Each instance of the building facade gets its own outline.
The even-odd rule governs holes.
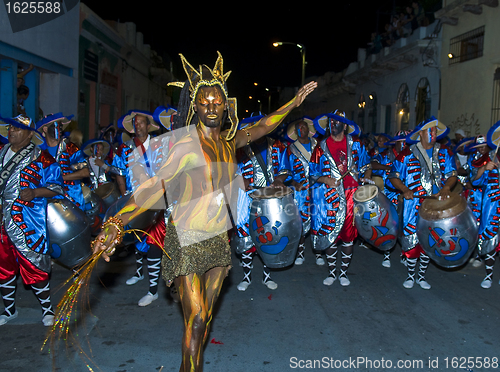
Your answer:
[[[439,119],[454,130],[463,129],[467,136],[486,134],[489,128],[500,119],[500,41],[498,37],[500,33],[500,8],[497,0],[472,1],[458,0],[454,1],[444,0],[442,9],[434,14],[443,24],[442,38],[441,65],[442,84],[441,91],[441,107],[439,115]]]

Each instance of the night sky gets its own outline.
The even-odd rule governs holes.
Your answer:
[[[247,96],[260,93],[255,89],[300,86],[302,61],[299,49],[291,44],[275,48],[271,42],[278,41],[300,43],[306,47],[306,77],[323,75],[327,71],[340,71],[357,58],[357,48],[366,46],[370,39],[370,35],[377,27],[377,8],[386,13],[378,16],[378,25],[381,30],[390,17],[389,13],[397,0],[385,0],[372,5],[366,5],[367,1],[354,1],[348,2],[330,1],[328,6],[322,0],[319,7],[310,1],[302,2],[310,6],[300,6],[276,5],[276,1],[269,0],[265,8],[252,1],[235,1],[226,6],[220,2],[188,2],[181,0],[166,2],[144,0],[133,5],[123,5],[118,8],[110,8],[109,3],[95,0],[82,0],[102,18],[123,22],[133,21],[137,26],[137,31],[144,33],[144,41],[166,59],[172,59],[174,66],[174,72],[179,79],[185,79],[177,54],[182,53],[194,67],[204,63],[213,68],[217,55],[216,50],[220,51],[224,59],[225,71],[233,70],[228,82],[229,94],[239,99],[240,108]],[[259,83],[259,88],[254,87],[253,82]]]

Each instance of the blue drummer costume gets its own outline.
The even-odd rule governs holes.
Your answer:
[[[452,153],[449,148],[436,142],[438,136],[446,132],[447,128],[435,118],[431,119],[422,123],[412,132],[407,137],[407,142],[410,146],[405,148],[398,156],[392,165],[392,169],[387,180],[388,186],[394,188],[393,180],[397,179],[416,196],[427,196],[437,194],[449,179],[457,175],[456,165]],[[420,197],[414,197],[410,199],[403,199],[403,212],[402,233],[400,238],[403,254],[406,258],[408,274],[407,278],[403,284],[405,288],[412,288],[415,281],[415,272],[417,260],[420,259],[417,283],[424,289],[430,289],[430,284],[424,279],[431,258],[426,254],[419,243],[416,228],[419,215],[418,211],[423,201]],[[426,139],[432,144],[431,150],[425,150],[421,143],[421,132],[430,137],[435,126],[436,130],[434,137]]]
[[[139,115],[147,119],[149,133],[144,143],[136,136],[120,145],[113,159],[110,171],[125,180],[126,189],[124,195],[134,192],[140,184],[155,176],[157,172],[163,165],[167,158],[169,147],[170,135],[164,135],[153,137],[150,133],[160,129],[153,113],[141,110],[131,110],[118,120],[118,126],[131,134],[135,134],[136,119]],[[136,273],[126,281],[126,285],[133,285],[144,279],[143,268],[144,257],[147,256],[147,263],[149,279],[149,292],[139,300],[138,306],[147,306],[158,298],[158,281],[160,274],[162,253],[161,248],[152,243],[151,239],[144,238],[141,242],[135,242]],[[159,217],[157,221],[147,232],[155,236],[164,236],[165,230],[165,221]],[[171,107],[160,106],[157,113],[162,113],[162,123],[169,123],[176,110]],[[159,241],[163,241],[161,237]]]
[[[471,163],[471,180],[473,187],[481,187],[482,189],[480,208],[481,213],[480,216],[477,247],[480,255],[484,257],[486,275],[481,284],[481,287],[487,289],[491,287],[495,257],[500,248],[498,232],[499,232],[500,216],[500,185],[498,164],[500,164],[500,157],[497,150],[499,141],[497,132],[500,125],[499,121],[489,130],[486,141],[483,135],[476,137],[475,143],[469,146],[469,150],[478,149],[478,158]]]
[[[250,235],[249,227],[251,198],[248,196],[256,189],[272,185],[276,177],[289,174],[282,166],[283,157],[286,150],[285,146],[281,141],[273,139],[269,137],[264,137],[253,143],[237,150],[237,159],[239,168],[245,183],[246,190],[240,190],[238,198],[238,214],[236,225],[236,229],[238,237],[237,244],[241,253],[241,262],[244,274],[243,280],[237,286],[238,290],[245,291],[251,283],[251,275],[253,267],[253,259],[256,252],[256,247]],[[278,286],[271,278],[271,274],[269,268],[263,263],[263,283],[270,289],[274,290]],[[241,120],[239,124],[239,129],[250,127],[252,123],[256,123],[266,115],[258,115]]]
[[[2,174],[1,199],[3,215],[0,238],[0,289],[5,307],[4,311],[0,316],[0,325],[4,324],[17,316],[15,300],[17,274],[20,273],[24,284],[31,286],[42,307],[44,325],[49,326],[53,324],[54,314],[51,304],[50,297],[49,274],[51,270],[51,261],[46,220],[47,197],[35,197],[30,200],[24,198],[22,194],[28,189],[35,190],[46,189],[53,195],[63,195],[63,183],[60,167],[52,156],[46,151],[42,151],[39,146],[44,141],[39,133],[35,131],[35,125],[31,119],[22,115],[12,119],[1,119],[0,132],[4,135],[8,132],[11,139],[11,131],[29,130],[34,133],[32,140],[23,147],[15,152],[11,150],[13,142],[4,146],[0,152],[0,170]]]
[[[376,175],[382,178],[383,184],[383,192],[396,208],[398,208],[398,198],[401,193],[396,189],[388,186],[390,185],[386,182],[392,168],[392,165],[396,158],[406,145],[405,141],[406,137],[409,132],[403,131],[398,131],[395,136],[385,143],[386,148],[382,152],[378,152],[372,159],[372,168],[375,168],[374,163],[387,167],[389,169],[372,169],[372,175]],[[388,268],[391,266],[390,258],[391,250],[387,251],[384,251],[384,257],[381,265]]]
[[[61,138],[61,134],[70,122],[62,113],[57,113],[45,117],[36,123],[36,130],[42,133],[47,139],[47,141],[40,147],[44,150],[47,150],[54,158],[61,168],[63,178],[72,174],[76,171],[72,166],[78,165],[81,169],[88,169],[85,157],[78,147],[67,138]],[[80,180],[65,180],[63,185],[65,196],[84,212],[87,208],[85,202]],[[57,146],[49,146],[47,136],[50,130],[51,135],[57,142]],[[84,176],[89,176],[87,172]]]
[[[370,159],[364,146],[358,138],[359,130],[357,124],[347,119],[344,113],[337,110],[332,114],[321,115],[315,119],[316,127],[320,133],[327,134],[326,138],[319,142],[313,151],[309,165],[310,169],[311,194],[313,203],[311,210],[312,216],[311,233],[313,248],[321,251],[325,250],[329,269],[329,275],[322,283],[330,286],[336,279],[336,267],[337,245],[338,241],[342,240],[342,260],[339,278],[342,287],[351,284],[346,274],[352,258],[353,242],[357,235],[357,230],[354,224],[353,211],[354,204],[353,196],[358,186],[359,177],[368,169]],[[323,178],[329,178],[342,181],[335,188],[322,182]],[[344,133],[344,127],[348,128],[347,132],[339,142],[332,138]],[[328,133],[324,128],[329,128]]]
[[[309,177],[309,163],[312,152],[317,145],[316,132],[312,118],[305,117],[288,125],[287,132],[287,138],[290,142],[288,145],[281,167],[282,170],[287,170],[291,173],[284,182],[288,184],[291,183],[294,190],[294,198],[297,203],[303,226],[302,237],[299,244],[297,256],[294,264],[299,265],[303,263],[305,259],[305,236],[310,231],[311,221],[311,201]],[[319,253],[316,253],[316,263],[319,265],[324,265],[324,260]]]

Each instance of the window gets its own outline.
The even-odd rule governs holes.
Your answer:
[[[431,105],[430,90],[430,85],[428,79],[424,77],[425,78],[421,78],[417,86],[416,95],[415,93],[416,101],[416,123],[418,124],[425,120],[430,118],[430,109]]]
[[[403,83],[400,87],[398,92],[397,101],[397,107],[399,119],[399,130],[409,130],[410,106],[410,101],[409,90],[407,84]]]
[[[373,91],[372,93],[368,95],[368,122],[369,130],[372,134],[377,132],[377,97],[376,95]]]
[[[448,56],[450,65],[453,64],[463,62],[481,57],[483,54],[484,37],[485,27],[483,26],[458,36],[450,40],[450,48]]]
[[[358,103],[358,113],[357,124],[359,125],[362,130],[366,131],[366,128],[364,127],[365,121],[365,110],[366,102],[363,94],[361,94]]]

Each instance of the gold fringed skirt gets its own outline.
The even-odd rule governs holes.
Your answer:
[[[231,265],[231,249],[229,244],[227,232],[212,237],[204,232],[183,230],[179,228],[176,229],[171,223],[167,223],[164,244],[165,251],[170,256],[170,260],[164,253],[162,260],[162,276],[169,288],[176,277],[189,275],[194,273],[202,275],[209,270],[215,267],[225,267]],[[182,247],[179,238],[183,242]]]

